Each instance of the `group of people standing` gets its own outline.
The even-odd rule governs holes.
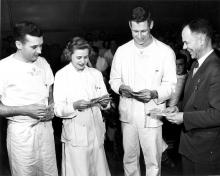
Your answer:
[[[151,34],[154,24],[150,11],[143,7],[137,7],[132,10],[129,20],[129,25],[133,39],[118,48],[115,53],[111,68],[109,85],[114,92],[120,96],[119,111],[122,130],[124,155],[123,160],[125,176],[141,176],[139,163],[140,149],[142,149],[145,163],[147,176],[161,176],[161,159],[163,151],[168,147],[162,137],[162,117],[175,124],[182,124],[182,128],[179,151],[182,157],[184,175],[220,174],[220,72],[220,59],[213,50],[211,42],[212,30],[207,21],[202,19],[194,20],[184,26],[182,32],[183,49],[187,50],[196,61],[187,75],[185,88],[183,89],[185,80],[179,83],[176,74],[176,57],[174,51],[167,45],[158,40]],[[16,23],[14,30],[17,51],[13,54],[0,61],[0,116],[6,117],[8,121],[7,136],[7,147],[11,172],[12,176],[58,176],[52,122],[54,115],[62,119],[62,176],[111,176],[104,151],[105,123],[102,116],[102,111],[107,111],[110,107],[111,98],[106,88],[101,72],[88,66],[89,59],[92,49],[88,42],[80,37],[74,37],[68,42],[64,51],[64,57],[69,63],[57,72],[54,77],[51,68],[44,58],[40,57],[43,41],[43,35],[38,26],[31,22]],[[177,105],[182,89],[184,94],[182,103]],[[176,103],[166,103],[174,99]]]

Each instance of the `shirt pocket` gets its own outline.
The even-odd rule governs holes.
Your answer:
[[[151,89],[155,89],[159,86],[160,86],[162,79],[162,69],[159,67],[155,67],[152,71],[152,78],[151,76],[152,80],[151,85]]]
[[[71,143],[72,146],[86,146],[88,145],[87,128],[85,125],[82,125],[75,122],[75,119],[66,119],[68,120],[64,120],[63,125],[62,138],[62,142],[66,142]]]

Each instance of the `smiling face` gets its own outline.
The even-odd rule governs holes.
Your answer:
[[[192,32],[188,26],[187,26],[183,29],[182,33],[183,49],[186,49],[190,54],[192,58],[198,58],[196,59],[200,58],[201,52],[201,42],[200,35],[196,33],[192,33]]]
[[[83,71],[85,68],[88,62],[89,58],[89,49],[85,48],[87,49],[75,49],[75,50],[71,56],[71,61],[74,67],[77,71]]]
[[[149,24],[147,20],[146,21],[140,22],[130,21],[129,24],[132,34],[132,36],[137,47],[141,48],[146,47],[150,42],[151,44],[152,38],[150,32],[151,28],[152,30],[153,24],[154,23]]]
[[[26,35],[25,38],[25,40],[21,42],[22,41],[16,41],[16,47],[17,47],[19,52],[21,55],[22,59],[26,62],[35,62],[38,58],[39,54],[41,54],[42,47],[43,41],[43,37],[39,37],[28,35]]]

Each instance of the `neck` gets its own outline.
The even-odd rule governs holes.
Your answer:
[[[202,49],[198,58],[199,59],[205,55],[213,49],[211,44],[209,44],[211,43],[207,44],[207,46]]]
[[[28,62],[31,62],[26,59],[25,58],[19,50],[16,50],[18,51],[14,54],[15,58],[16,59],[23,62],[30,63]]]

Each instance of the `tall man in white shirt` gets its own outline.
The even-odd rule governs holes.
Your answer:
[[[38,26],[30,22],[21,22],[16,24],[14,28],[15,44],[18,50],[13,54],[0,61],[0,116],[6,117],[8,121],[7,136],[7,147],[11,172],[12,176],[58,176],[55,152],[54,138],[51,119],[54,117],[53,109],[52,86],[54,79],[52,71],[49,65],[45,59],[39,56],[42,50],[43,38],[42,33]]]
[[[161,117],[156,118],[149,115],[149,111],[156,108],[161,110],[165,108],[165,101],[170,98],[171,94],[175,88],[176,80],[176,76],[175,55],[173,51],[170,47],[154,38],[151,34],[151,30],[153,27],[153,23],[150,12],[142,7],[135,7],[132,11],[129,23],[133,39],[118,48],[115,54],[112,65],[110,77],[110,85],[113,90],[120,95],[119,112],[120,110],[120,119],[122,123],[123,142],[124,152],[124,171],[126,176],[140,176],[139,156],[140,154],[140,144],[142,149],[146,166],[146,175],[155,176],[161,174],[161,156],[165,147],[162,138],[162,122],[158,119]]]

